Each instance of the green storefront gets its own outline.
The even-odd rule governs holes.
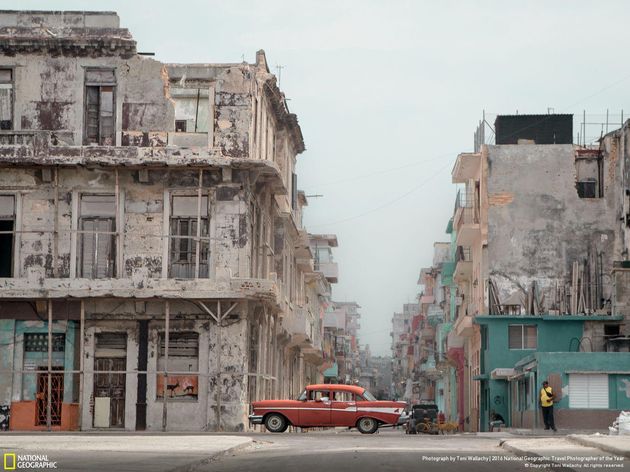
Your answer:
[[[570,371],[574,376],[574,385],[578,385],[579,365],[589,375],[612,375],[609,382],[615,382],[614,388],[610,388],[609,414],[605,415],[607,421],[620,404],[625,404],[625,398],[619,403],[617,397],[618,382],[624,385],[624,371],[630,372],[630,353],[576,352],[582,338],[585,321],[598,321],[619,322],[622,317],[600,316],[481,316],[476,316],[475,323],[480,324],[481,336],[480,373],[474,379],[480,382],[480,431],[487,431],[492,411],[502,416],[508,426],[528,428],[536,428],[542,423],[538,413],[537,398],[541,382],[548,379],[556,391],[568,392]],[[585,419],[593,415],[580,410],[592,408],[576,408],[568,412],[568,403],[560,400],[556,408],[560,428],[588,426],[593,425]],[[598,377],[596,381],[600,384],[604,382],[603,377]],[[588,383],[590,378],[585,377],[580,380]]]

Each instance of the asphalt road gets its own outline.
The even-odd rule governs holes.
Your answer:
[[[586,472],[596,468],[618,471],[630,469],[629,462],[616,463],[605,458],[607,454],[599,450],[574,444],[561,435],[540,438],[515,436],[505,433],[460,434],[443,436],[405,435],[399,430],[384,429],[373,435],[362,435],[356,431],[338,430],[291,432],[281,434],[261,433],[218,434],[214,433],[73,433],[0,434],[0,451],[22,455],[45,455],[47,460],[55,462],[59,472],[107,471],[120,472],[175,472],[322,471],[327,472],[412,471],[518,471],[538,469]],[[541,461],[535,454],[569,458],[551,465]]]
[[[399,431],[383,430],[374,435],[362,435],[357,432],[315,432],[253,435],[254,444],[235,453],[222,456],[195,470],[207,472],[280,471],[364,472],[371,471],[438,471],[445,472],[451,470],[480,471],[520,471],[528,469],[523,460],[499,446],[500,438],[496,436],[483,438],[470,435],[432,436],[406,436]]]
[[[537,440],[498,434],[431,436],[420,435],[408,436],[397,430],[382,430],[376,435],[362,435],[355,431],[336,431],[251,435],[255,442],[248,447],[227,455],[219,456],[209,463],[194,469],[195,472],[291,471],[354,472],[381,471],[415,471],[430,472],[465,471],[469,472],[484,471],[521,471],[525,470],[582,471],[601,469],[621,471],[630,469],[630,465],[627,461],[619,463],[608,459],[607,454],[597,449],[583,447],[572,444],[562,437],[550,437]],[[510,452],[500,445],[505,438],[513,444],[529,451],[524,454]],[[555,461],[547,461],[549,457],[562,458]]]

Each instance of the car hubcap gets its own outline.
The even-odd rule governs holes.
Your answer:
[[[372,427],[372,421],[368,419],[365,419],[361,421],[361,425],[364,430],[370,430]]]
[[[271,417],[273,418],[270,418],[269,424],[272,429],[276,429],[280,428],[281,424],[281,422],[280,418],[276,417]]]

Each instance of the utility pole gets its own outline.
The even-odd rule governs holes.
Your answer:
[[[278,87],[280,87],[282,70],[285,66],[280,65],[276,65],[277,74],[278,82]]]

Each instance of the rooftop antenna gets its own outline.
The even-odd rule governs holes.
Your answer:
[[[285,66],[281,65],[276,65],[277,74],[278,80],[278,87],[280,87],[282,70]]]
[[[305,195],[305,197],[310,198],[317,198],[324,197],[324,195],[322,194],[314,194],[310,195]]]

